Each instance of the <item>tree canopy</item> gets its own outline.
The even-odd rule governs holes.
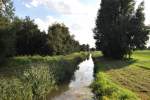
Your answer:
[[[12,0],[0,0],[0,16],[3,17],[1,16],[8,18],[9,19],[13,19],[14,15],[14,13],[15,9],[14,9]]]
[[[71,36],[69,31],[68,27],[67,27],[63,24],[56,23],[52,24],[50,27],[49,25],[48,32],[48,43],[51,49],[51,53],[55,55],[64,54],[70,53],[75,51],[79,51],[80,46],[79,42],[77,42],[74,38],[74,36]]]
[[[14,34],[12,34],[13,30],[12,29],[11,21],[14,16],[14,9],[12,3],[12,1],[10,0],[2,0],[0,3],[0,62],[2,62],[3,61],[5,57],[10,56],[12,56],[14,53],[15,52],[14,47],[14,40],[15,42]]]
[[[133,0],[102,0],[101,3],[101,7],[98,12],[96,22],[96,26],[94,29],[94,33],[95,33],[94,37],[96,41],[96,47],[97,49],[102,51],[103,55],[106,57],[110,57],[118,59],[120,59],[124,57],[130,56],[133,50],[145,47],[146,42],[148,39],[148,33],[149,31],[145,28],[144,21],[144,12],[143,14],[144,7],[144,3],[141,3],[135,13],[135,1]]]
[[[24,19],[20,19],[16,17],[13,22],[13,29],[15,33],[13,34],[16,34],[16,44],[15,42],[16,51],[17,55],[32,55],[39,54],[43,55],[47,53],[47,49],[46,45],[47,39],[46,35],[47,36],[45,32],[41,32],[38,28],[38,26],[34,23],[33,19],[32,21],[29,17],[27,17]]]
[[[59,55],[61,54],[62,55],[82,50],[86,48],[88,48],[87,47],[83,45],[81,46],[78,41],[75,40],[73,35],[70,35],[69,28],[63,24],[57,23],[53,23],[55,24],[49,23],[51,24],[48,29],[48,30],[47,34],[45,31],[40,31],[37,24],[35,24],[34,20],[33,20],[29,17],[25,17],[24,19],[20,18],[14,16],[14,9],[12,0],[1,0],[0,5],[0,60],[1,62],[4,58],[9,57],[15,55]]]

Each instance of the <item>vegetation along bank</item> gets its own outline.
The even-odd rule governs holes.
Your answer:
[[[149,86],[150,80],[150,51],[147,50],[143,51],[135,51],[132,56],[132,59],[114,60],[110,58],[103,58],[101,52],[97,52],[93,53],[93,58],[95,66],[95,76],[96,78],[93,83],[91,87],[92,87],[94,93],[98,100],[149,100],[150,98],[150,84]]]
[[[44,57],[38,56],[23,56],[15,57],[8,59],[7,63],[1,65],[0,72],[0,100],[37,100],[42,99],[42,100],[46,99],[46,95],[53,91],[51,90],[57,89],[57,87],[58,85],[63,83],[66,82],[71,79],[74,72],[77,68],[77,65],[83,60],[87,57],[88,57],[88,53],[84,52],[79,52],[81,53],[74,53],[69,55],[63,56],[48,56]]]

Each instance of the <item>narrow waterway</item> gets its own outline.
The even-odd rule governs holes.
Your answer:
[[[63,85],[60,87],[60,91],[57,91],[57,93],[54,93],[54,96],[48,100],[93,100],[93,96],[94,96],[90,88],[89,87],[89,86],[92,82],[94,78],[93,74],[94,64],[91,56],[90,54],[89,59],[88,59],[82,62],[78,65],[79,67],[79,69],[75,71],[73,79],[72,79],[68,85]]]

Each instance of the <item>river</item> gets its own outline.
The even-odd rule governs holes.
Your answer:
[[[67,84],[60,86],[59,91],[53,92],[50,97],[49,100],[93,100],[94,95],[93,94],[90,88],[89,87],[92,82],[94,78],[93,74],[94,72],[93,73],[94,68],[94,64],[91,56],[90,54],[89,58],[82,62],[78,65],[79,69],[75,71],[74,76],[72,79],[69,84]]]

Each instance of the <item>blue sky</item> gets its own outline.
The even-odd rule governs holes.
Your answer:
[[[29,16],[36,21],[34,22],[37,23],[40,29],[43,30],[47,31],[48,26],[55,22],[64,23],[68,28],[69,26],[70,32],[71,34],[75,35],[75,39],[79,41],[81,44],[85,44],[89,43],[92,48],[94,46],[95,42],[93,38],[93,34],[92,29],[94,28],[95,24],[95,20],[97,13],[98,7],[99,9],[100,0],[13,0],[16,12],[16,15],[23,18],[26,16]],[[145,23],[148,24],[150,24],[150,15],[150,10],[149,12],[150,6],[150,0],[145,0],[145,4],[146,6],[145,11],[146,15],[146,19]],[[137,4],[138,4],[143,0],[137,0]]]

